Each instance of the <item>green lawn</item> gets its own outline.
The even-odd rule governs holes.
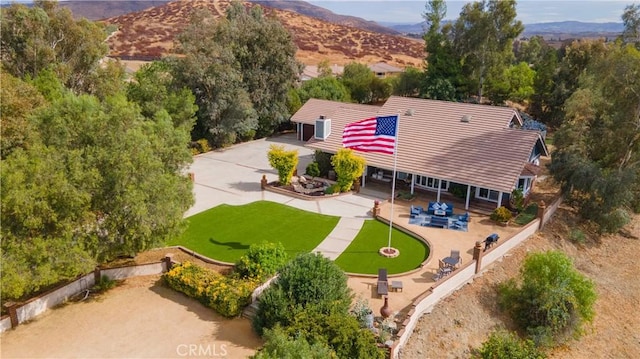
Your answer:
[[[400,250],[400,255],[395,258],[387,258],[382,256],[378,253],[379,249],[388,245],[388,240],[389,226],[377,220],[368,220],[352,243],[335,261],[344,271],[353,273],[372,274],[377,274],[378,268],[387,268],[389,274],[405,272],[416,268],[429,256],[429,248],[425,243],[398,230],[392,229],[391,246]]]
[[[291,258],[301,252],[308,252],[315,248],[333,229],[339,221],[339,217],[316,214],[273,202],[259,201],[240,206],[221,205],[187,218],[188,228],[182,237],[169,243],[169,245],[181,245],[213,259],[229,262],[235,262],[244,254],[251,244],[264,241],[271,242],[281,242]]]

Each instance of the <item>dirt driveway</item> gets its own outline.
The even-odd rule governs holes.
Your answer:
[[[5,358],[244,358],[253,354],[262,343],[260,338],[254,333],[248,319],[226,319],[195,301],[162,285],[159,276],[130,278],[120,286],[95,299],[70,304],[47,312],[31,322],[4,333],[0,337],[0,357]]]

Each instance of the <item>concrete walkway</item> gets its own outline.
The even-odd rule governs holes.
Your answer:
[[[319,252],[334,261],[351,243],[357,235],[364,224],[364,220],[360,218],[352,218],[342,217],[333,230],[312,252]]]

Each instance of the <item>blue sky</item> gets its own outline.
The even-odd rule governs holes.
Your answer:
[[[620,18],[626,5],[640,2],[632,0],[623,1],[619,0],[601,0],[597,1],[569,0],[556,1],[550,0],[519,0],[517,4],[518,19],[527,24],[531,23],[564,21],[569,20],[588,22],[621,22]],[[425,8],[426,0],[401,1],[383,0],[313,0],[308,2],[328,9],[339,14],[357,16],[369,20],[380,22],[407,23],[418,23],[422,21],[421,15]],[[453,19],[457,18],[461,8],[467,1],[447,1],[447,19]]]

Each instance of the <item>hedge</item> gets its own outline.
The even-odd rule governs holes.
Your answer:
[[[183,293],[199,301],[203,304],[213,309],[220,314],[226,317],[234,317],[242,313],[243,308],[251,303],[251,295],[254,289],[258,286],[258,282],[251,280],[242,280],[225,276],[217,272],[201,267],[188,262],[182,264],[173,266],[171,270],[163,275],[165,282],[173,289]]]

